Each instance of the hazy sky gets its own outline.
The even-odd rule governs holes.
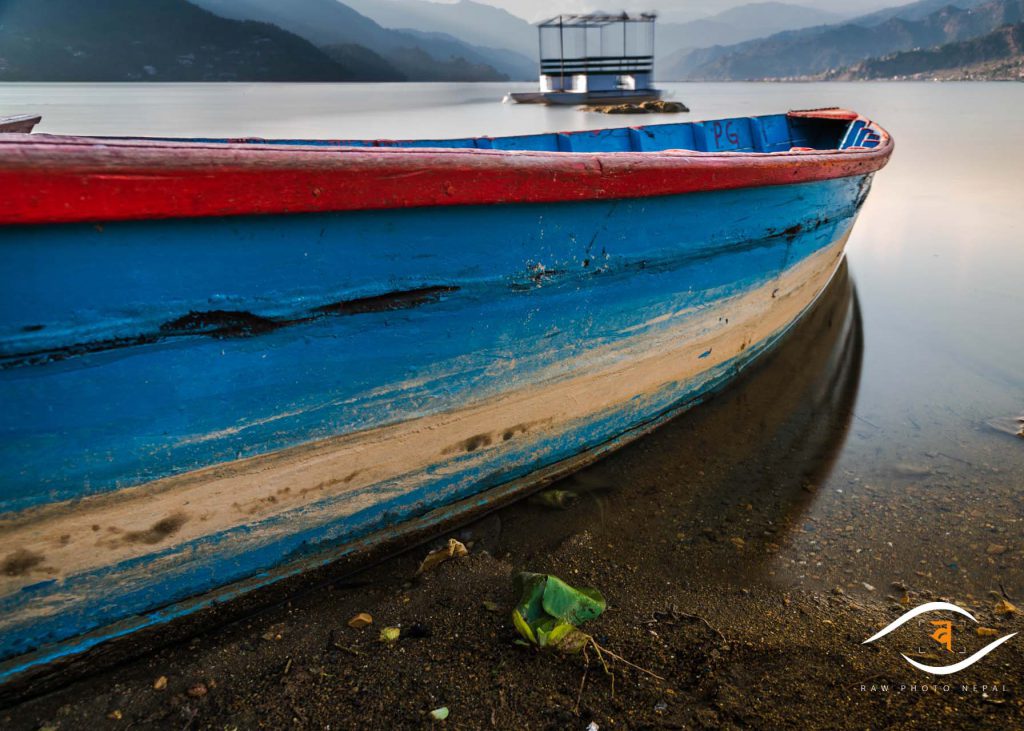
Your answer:
[[[586,12],[598,10],[610,12],[655,10],[667,16],[680,16],[701,17],[759,0],[476,0],[483,3],[501,7],[530,21],[562,13]],[[787,2],[850,15],[851,6],[857,14],[870,12],[880,8],[904,4],[912,0],[860,0],[852,4],[847,0],[782,0]]]

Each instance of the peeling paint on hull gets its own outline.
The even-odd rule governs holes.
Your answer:
[[[3,482],[0,511],[0,658],[9,658],[0,680],[36,663],[203,604],[153,611],[237,581],[258,584],[357,545],[361,537],[390,534],[446,505],[483,503],[610,450],[719,387],[774,343],[823,290],[838,265],[870,175],[801,184],[644,199],[481,208],[110,224],[81,246],[82,225],[0,229],[5,290],[0,296],[0,384]],[[25,660],[17,656],[94,632],[99,633]],[[48,299],[40,283],[56,279],[64,296]],[[141,333],[175,336],[138,340]]]

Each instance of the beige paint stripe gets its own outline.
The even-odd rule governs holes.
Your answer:
[[[205,469],[85,499],[26,511],[0,522],[0,560],[8,569],[0,579],[0,596],[42,579],[67,577],[248,524],[383,482],[387,487],[364,494],[325,513],[321,510],[283,522],[274,532],[297,530],[364,509],[388,496],[414,489],[430,481],[421,471],[463,454],[485,463],[507,444],[547,437],[600,412],[621,407],[636,396],[650,394],[671,383],[690,380],[732,358],[748,346],[769,337],[790,323],[824,288],[841,259],[848,232],[832,245],[794,266],[763,288],[687,314],[677,326],[636,336],[585,354],[578,362],[558,364],[558,377],[540,378],[533,385],[450,412],[425,417]],[[464,462],[448,468],[453,472],[465,468]]]

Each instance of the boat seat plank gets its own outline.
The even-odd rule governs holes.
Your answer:
[[[673,124],[635,127],[630,130],[634,150],[642,152],[649,151],[660,151],[670,149],[683,149],[690,150],[695,149],[693,125],[689,123]]]
[[[705,150],[710,152],[733,151],[755,151],[752,134],[749,122],[746,118],[735,118],[696,123],[704,129]]]
[[[773,152],[789,150],[793,145],[791,129],[786,115],[779,114],[753,118],[750,119],[752,128],[759,132],[761,139],[761,152]]]
[[[552,132],[543,134],[525,135],[489,138],[490,148],[501,150],[520,150],[549,151],[554,152],[559,150],[558,136]]]

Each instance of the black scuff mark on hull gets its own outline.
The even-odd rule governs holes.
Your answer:
[[[342,300],[317,307],[300,316],[287,318],[272,318],[241,310],[191,310],[185,314],[162,323],[155,332],[126,337],[102,339],[55,348],[16,353],[0,358],[0,370],[29,365],[38,365],[93,353],[151,344],[175,338],[202,336],[221,339],[245,338],[263,335],[288,327],[311,322],[328,317],[361,315],[406,310],[438,302],[445,296],[460,291],[458,286],[430,286],[353,299]],[[27,333],[44,329],[44,325],[31,325],[21,329]]]
[[[410,309],[423,305],[438,302],[444,295],[456,292],[460,288],[453,286],[432,286],[422,288],[392,292],[380,295],[341,301],[316,308],[313,312],[317,314],[328,315],[352,315],[403,310]]]
[[[276,320],[244,311],[212,310],[208,311],[192,311],[176,319],[163,323],[160,327],[160,332],[165,335],[208,335],[216,337],[245,337],[262,334],[299,322],[307,321],[311,318],[303,318],[299,320]]]

